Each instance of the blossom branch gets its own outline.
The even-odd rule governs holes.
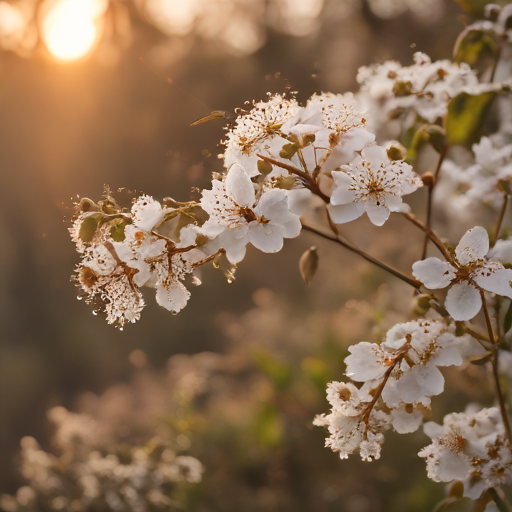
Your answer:
[[[396,365],[400,363],[407,353],[410,347],[411,339],[412,339],[411,334],[406,335],[407,342],[398,349],[396,357],[390,362],[389,366],[384,374],[382,381],[374,391],[372,400],[366,408],[362,418],[366,426],[365,432],[367,432],[369,425],[369,421],[370,415],[378,400],[381,396],[384,389]]]
[[[371,256],[351,244],[344,241],[338,237],[333,237],[322,232],[313,227],[308,225],[303,222],[302,224],[302,228],[324,238],[332,241],[341,245],[347,249],[359,255],[368,261],[392,274],[416,289],[420,289],[422,285],[419,281],[407,276],[398,270]]]

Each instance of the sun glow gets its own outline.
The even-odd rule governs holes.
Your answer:
[[[95,45],[98,35],[97,19],[102,12],[102,6],[105,2],[96,2],[92,0],[60,0],[49,8],[42,22],[42,37],[48,50],[55,59],[66,62],[74,61],[82,58],[89,54]]]

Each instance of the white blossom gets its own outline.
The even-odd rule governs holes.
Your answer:
[[[442,261],[434,256],[413,264],[413,275],[428,288],[433,289],[449,288],[445,303],[445,307],[453,319],[461,321],[470,320],[479,312],[482,306],[480,291],[485,290],[503,296],[512,298],[512,289],[510,285],[512,278],[512,270],[504,268],[501,263],[486,260],[485,257],[489,251],[489,238],[486,230],[478,226],[467,231],[460,241],[455,250],[455,256],[452,262]]]
[[[382,64],[365,67],[361,67],[358,72],[357,79],[361,86],[361,91],[370,98],[365,102],[370,105],[369,99],[373,102],[372,111],[376,111],[375,117],[385,120],[382,112],[386,113],[387,119],[405,110],[412,110],[425,120],[431,123],[447,114],[447,107],[449,100],[462,92],[475,95],[497,88],[491,84],[480,84],[476,74],[466,63],[457,64],[447,60],[432,62],[428,56],[418,51],[414,56],[415,64],[405,67],[395,61],[388,61]]]
[[[478,144],[474,144],[472,148],[475,156],[475,163],[465,170],[472,185],[467,192],[469,198],[497,208],[501,207],[503,201],[504,191],[500,187],[500,182],[512,183],[512,144],[502,145],[498,144],[493,138],[486,137],[482,137]]]
[[[406,404],[422,404],[426,406],[430,405],[430,397],[440,394],[444,388],[444,379],[438,367],[449,366],[460,366],[463,361],[459,350],[455,343],[454,328],[440,321],[430,321],[422,320],[395,325],[387,334],[384,342],[380,344],[361,342],[349,348],[351,354],[344,360],[347,367],[346,375],[357,382],[379,381],[394,364],[382,393],[382,399],[388,407],[394,408]]]
[[[201,201],[202,208],[209,214],[209,218],[202,227],[202,232],[209,237],[217,237],[219,245],[226,251],[226,255],[231,263],[236,264],[244,258],[247,244],[251,244],[264,252],[270,253],[279,251],[283,245],[283,238],[293,238],[299,235],[301,228],[299,216],[291,212],[288,203],[288,191],[281,189],[273,189],[261,192],[257,196],[254,185],[248,175],[240,164],[233,164],[223,181],[213,179],[212,190],[204,190]]]
[[[502,421],[498,408],[493,407],[488,409],[483,409],[479,412],[453,413],[445,416],[442,426],[432,422],[426,423],[424,429],[433,442],[419,452],[419,456],[426,459],[428,476],[434,481],[449,482],[456,480],[462,481],[464,485],[464,496],[473,499],[478,499],[483,492],[492,487],[512,483],[512,455],[506,438]]]
[[[402,161],[390,161],[385,148],[377,145],[372,145],[362,149],[361,155],[355,158],[350,164],[341,166],[341,170],[332,172],[334,186],[328,207],[333,222],[340,224],[356,219],[366,212],[372,223],[379,226],[383,225],[388,218],[391,212],[406,211],[408,206],[402,203],[402,196],[413,192],[422,185],[421,179],[415,174],[410,165]]]
[[[289,141],[282,137],[280,130],[284,123],[298,111],[299,107],[295,99],[288,99],[278,94],[270,97],[267,102],[262,101],[254,104],[252,109],[238,116],[234,126],[227,132],[226,149],[224,156],[225,167],[229,168],[235,163],[240,163],[251,177],[259,173],[257,166],[258,161],[257,154],[262,153],[279,154],[281,147]]]
[[[390,416],[383,411],[376,410],[371,408],[372,397],[364,390],[360,389],[349,383],[331,382],[328,386],[327,393],[331,408],[331,414],[317,416],[314,421],[314,425],[327,427],[330,436],[326,441],[326,446],[339,453],[340,458],[344,459],[359,449],[362,460],[374,460],[380,458],[381,446],[384,439],[382,432],[390,428],[391,420]],[[364,417],[367,411],[369,416]]]

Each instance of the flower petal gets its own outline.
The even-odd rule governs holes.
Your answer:
[[[332,205],[338,205],[350,203],[354,201],[356,197],[356,190],[349,190],[350,187],[354,185],[355,181],[351,175],[343,171],[332,171],[332,175],[334,182],[334,189],[333,189],[330,201]]]
[[[473,285],[465,281],[454,285],[449,290],[445,302],[445,307],[454,320],[459,321],[466,321],[472,319],[480,311],[482,304],[480,293]]]
[[[245,207],[252,207],[255,202],[255,193],[253,184],[250,178],[244,169],[240,164],[235,163],[230,168],[226,177],[225,184],[226,192],[238,206]]]
[[[169,287],[159,286],[157,287],[156,300],[159,305],[173,312],[178,312],[185,307],[190,296],[190,293],[182,283],[178,281],[173,281]]]
[[[512,277],[512,269],[499,268],[493,271],[492,266],[487,273],[485,267],[479,270],[478,275],[473,276],[473,280],[482,288],[488,291],[505,297],[512,298],[512,289],[511,285]]]
[[[466,232],[455,249],[455,253],[458,261],[463,265],[467,265],[472,262],[483,259],[489,250],[489,239],[487,231],[483,227],[477,226]]]
[[[256,221],[250,222],[248,237],[253,246],[254,246],[263,252],[268,253],[278,252],[283,246],[283,235],[281,226],[272,223],[266,224],[262,224]]]
[[[366,206],[366,212],[370,220],[374,225],[378,226],[382,226],[389,217],[390,215],[390,210],[383,204],[378,205],[368,202]]]
[[[433,257],[430,257],[414,263],[412,267],[414,277],[424,284],[428,289],[439,289],[447,287],[455,277],[455,272],[453,267],[448,262],[444,262],[437,258]]]
[[[358,218],[364,213],[364,206],[360,203],[348,203],[350,204],[336,205],[328,204],[327,207],[330,216],[333,222],[337,224],[340,224],[348,222]]]
[[[295,215],[302,216],[306,211],[309,205],[312,194],[310,190],[303,188],[298,189],[293,189],[289,191],[288,196],[288,205],[290,212]]]

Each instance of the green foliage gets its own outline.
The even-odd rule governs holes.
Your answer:
[[[462,93],[453,98],[448,105],[448,114],[446,120],[446,130],[448,142],[453,145],[457,144],[462,145],[467,145],[474,141],[478,131],[486,114],[489,109],[496,94],[495,92],[489,92],[479,95],[471,95],[466,93]]]
[[[498,56],[500,52],[500,48],[495,38],[494,34],[475,27],[469,26],[460,34],[455,44],[454,51],[454,61],[458,63],[464,62],[468,64],[475,69],[479,63],[490,60],[495,60]]]

